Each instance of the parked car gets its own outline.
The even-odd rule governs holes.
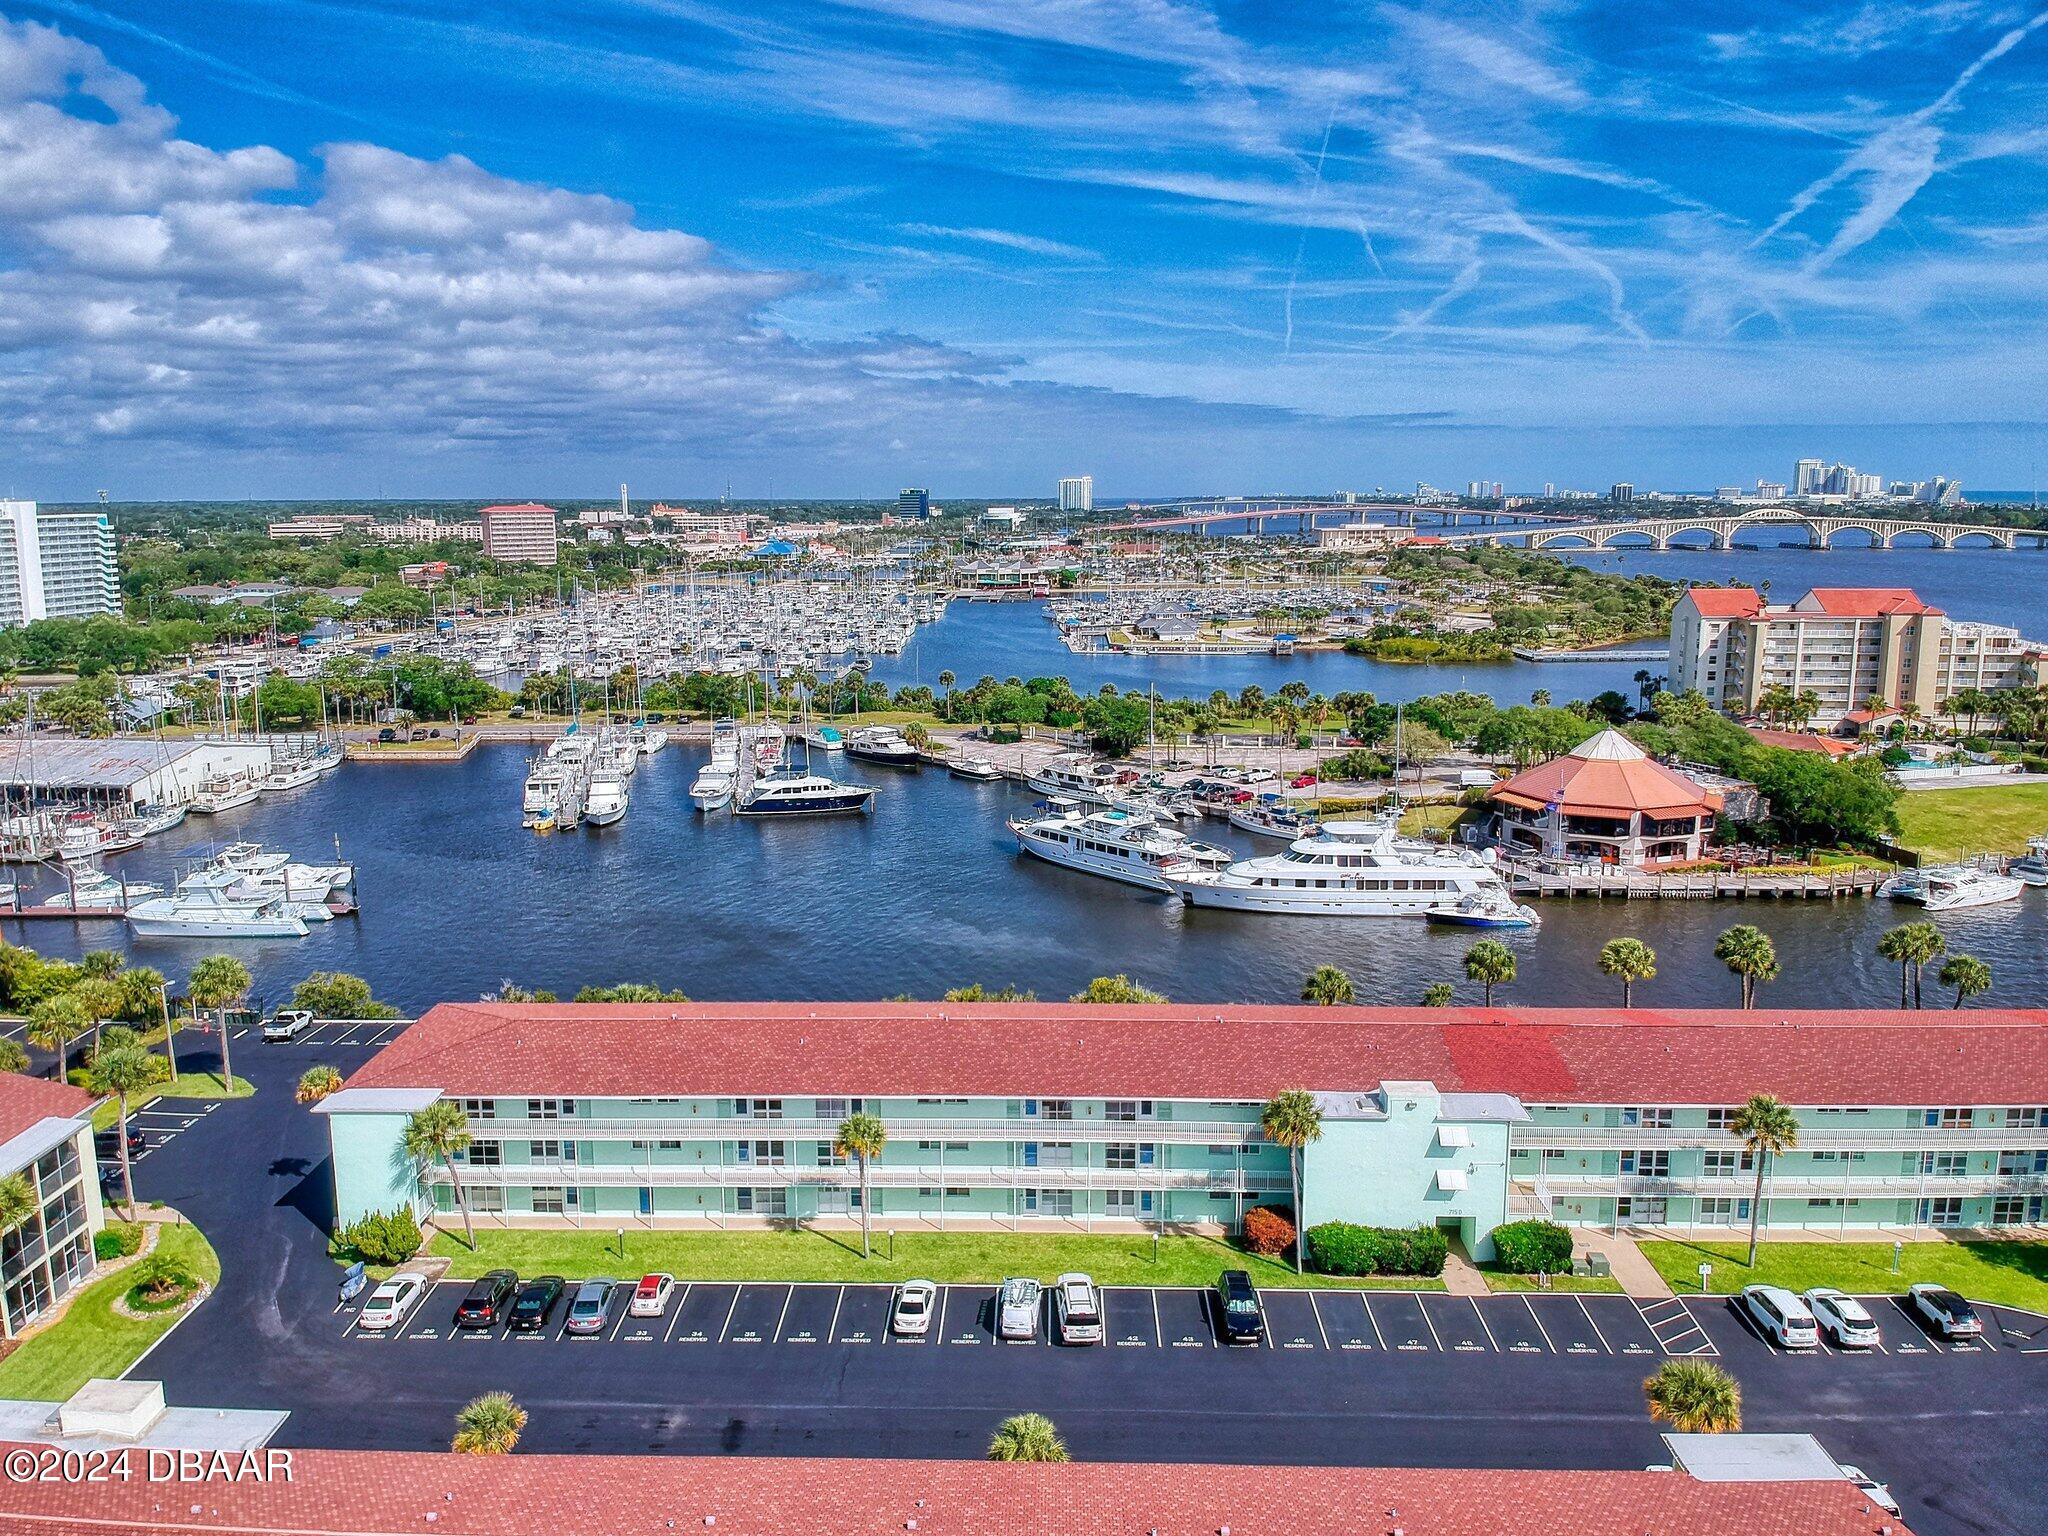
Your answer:
[[[1104,1341],[1104,1330],[1100,1294],[1090,1276],[1079,1272],[1069,1272],[1058,1277],[1053,1288],[1057,1336],[1062,1344],[1098,1344]]]
[[[1881,1341],[1880,1327],[1860,1301],[1834,1288],[1818,1287],[1804,1292],[1802,1298],[1813,1315],[1820,1330],[1840,1348],[1848,1349],[1877,1347]]]
[[[1848,1464],[1840,1464],[1840,1469],[1844,1477],[1857,1487],[1872,1504],[1894,1516],[1901,1515],[1900,1506],[1888,1486],[1869,1477],[1859,1468]]]
[[[121,1154],[121,1138],[118,1126],[94,1132],[95,1153],[99,1158],[110,1161],[117,1160]],[[131,1157],[145,1151],[146,1143],[144,1133],[130,1125],[127,1135],[127,1148]]]
[[[630,1315],[638,1317],[659,1317],[664,1314],[674,1289],[674,1277],[664,1272],[645,1274],[638,1284],[629,1306]]]
[[[399,1274],[379,1284],[364,1304],[358,1319],[359,1330],[381,1332],[400,1326],[429,1289],[425,1277],[415,1274]]]
[[[1913,1309],[1925,1323],[1946,1338],[1977,1337],[1983,1333],[1983,1323],[1968,1301],[1948,1288],[1933,1283],[1920,1283],[1909,1287],[1909,1300]]]
[[[1798,1295],[1782,1287],[1757,1284],[1745,1287],[1741,1294],[1743,1305],[1751,1319],[1766,1336],[1785,1349],[1802,1349],[1818,1347],[1819,1331],[1815,1317]]]
[[[565,1328],[567,1333],[587,1335],[601,1332],[607,1320],[610,1303],[618,1282],[610,1278],[598,1277],[585,1280],[578,1288],[570,1306]]]
[[[898,1336],[923,1338],[929,1333],[938,1289],[932,1281],[914,1279],[903,1282],[896,1290],[891,1313],[891,1332]]]
[[[464,1329],[491,1328],[501,1322],[519,1288],[518,1278],[514,1270],[498,1269],[488,1272],[474,1282],[455,1311],[454,1326]]]
[[[1315,774],[1301,774],[1293,778],[1290,782],[1290,787],[1298,789],[1313,787],[1317,784],[1318,780]]]
[[[377,732],[377,740],[381,743],[391,743],[398,739],[397,730],[391,727],[384,727]]]
[[[1033,1278],[1013,1277],[1003,1282],[997,1301],[997,1332],[999,1339],[1006,1341],[1028,1341],[1036,1338],[1042,1291],[1040,1283]]]
[[[314,1017],[311,1011],[299,1009],[285,1009],[278,1012],[262,1029],[262,1039],[267,1042],[276,1043],[290,1042],[314,1027]]]
[[[1264,1318],[1258,1295],[1247,1272],[1240,1270],[1225,1270],[1219,1277],[1216,1287],[1216,1296],[1224,1340],[1227,1344],[1258,1343],[1264,1338]]]
[[[534,1331],[542,1329],[548,1324],[563,1292],[566,1281],[559,1275],[545,1275],[529,1281],[521,1288],[511,1308],[508,1319],[508,1328],[519,1331]]]

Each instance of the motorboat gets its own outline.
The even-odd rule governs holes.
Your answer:
[[[258,782],[260,790],[266,792],[281,792],[299,788],[316,781],[321,775],[321,769],[308,758],[296,758],[277,762]]]
[[[314,768],[316,775],[324,776],[338,769],[345,760],[345,750],[339,742],[330,742],[321,745],[314,750],[307,760]]]
[[[283,897],[269,897],[254,901],[237,900],[229,892],[230,881],[224,874],[204,873],[183,880],[171,894],[143,901],[128,908],[125,916],[134,934],[144,937],[304,937],[307,931],[305,919]]]
[[[1334,821],[1320,824],[1312,834],[1295,839],[1284,853],[1242,859],[1221,870],[1162,871],[1162,877],[1189,905],[1278,914],[1378,917],[1420,917],[1469,897],[1506,888],[1490,856],[1404,838],[1391,818],[1369,821]]]
[[[583,820],[596,827],[613,825],[623,818],[628,808],[630,795],[625,776],[616,768],[604,767],[592,774],[583,803]]]
[[[636,720],[629,726],[629,738],[636,752],[643,757],[651,757],[664,749],[670,740],[665,730],[649,726],[644,720]]]
[[[212,861],[213,868],[245,876],[267,873],[283,869],[291,862],[289,853],[265,850],[262,844],[252,841],[239,841],[227,845]]]
[[[2028,886],[2048,887],[2048,837],[2037,837],[2029,840],[2026,853],[2012,861],[2007,867],[2007,873],[2019,879]]]
[[[124,882],[99,869],[78,872],[65,888],[43,899],[37,904],[58,910],[90,910],[125,909],[130,905],[162,894],[163,887],[152,883],[133,881]]]
[[[1313,832],[1316,822],[1296,808],[1282,802],[1276,797],[1268,797],[1232,805],[1226,813],[1228,824],[1237,829],[1258,836],[1283,840],[1291,842]]]
[[[258,900],[279,896],[290,901],[324,901],[329,894],[354,883],[353,865],[311,865],[288,863],[273,869],[238,873],[238,877],[227,887],[230,896],[239,900]]]
[[[733,719],[719,719],[714,725],[710,758],[695,777],[689,792],[699,811],[706,812],[724,808],[730,804],[736,787],[740,749],[740,728]]]
[[[165,804],[139,809],[135,814],[117,825],[142,837],[146,837],[170,830],[182,824],[187,817],[187,808],[182,804]]]
[[[980,757],[970,756],[951,759],[947,764],[949,774],[953,777],[976,782],[1000,782],[1005,776],[1002,770],[994,762]]]
[[[851,813],[868,811],[876,791],[867,784],[836,781],[805,769],[778,768],[757,777],[746,792],[733,803],[734,814],[759,817]]]
[[[109,850],[105,845],[104,828],[87,818],[66,822],[56,832],[55,851],[61,862],[68,863],[87,863]]]
[[[1880,887],[1879,894],[1895,900],[1917,904],[1932,912],[1959,910],[1997,904],[2019,897],[2026,883],[2014,874],[1996,872],[1971,865],[1951,865],[1903,870]]]
[[[896,728],[884,726],[858,728],[846,739],[845,754],[852,758],[893,767],[915,769],[921,765],[919,750],[911,745]]]
[[[560,763],[553,759],[544,757],[534,764],[525,782],[522,801],[522,813],[525,825],[532,828],[544,819],[551,822],[559,806],[566,775]]]
[[[826,724],[804,735],[804,739],[812,749],[829,752],[838,752],[844,750],[847,744],[847,737],[835,727]]]
[[[261,794],[257,779],[237,776],[217,776],[202,783],[191,799],[190,809],[203,814],[217,814],[252,803]]]
[[[1163,892],[1173,890],[1166,877],[1170,873],[1220,872],[1232,862],[1231,852],[1192,840],[1149,813],[1122,809],[1084,809],[1067,802],[1047,806],[1042,814],[1007,822],[1021,850],[1052,863]]]
[[[1533,906],[1516,902],[1505,888],[1489,888],[1427,909],[1424,914],[1428,921],[1442,925],[1481,928],[1512,929],[1534,927],[1540,922],[1540,915]]]
[[[1055,759],[1025,777],[1027,786],[1044,794],[1065,797],[1086,805],[1108,806],[1128,796],[1124,792],[1124,774],[1113,765],[1075,753]]]

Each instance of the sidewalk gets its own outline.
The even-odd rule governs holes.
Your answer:
[[[1456,1245],[1448,1252],[1442,1276],[1447,1292],[1453,1295],[1481,1296],[1489,1294],[1489,1288],[1483,1275]]]
[[[1596,1253],[1606,1258],[1613,1277],[1628,1295],[1641,1298],[1670,1298],[1674,1293],[1670,1284],[1642,1253],[1632,1237],[1591,1228],[1577,1227],[1572,1229],[1574,1261]]]

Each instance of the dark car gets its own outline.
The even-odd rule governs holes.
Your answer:
[[[390,727],[386,727],[379,730],[377,736],[378,741],[384,743],[394,742],[399,738],[396,730]]]
[[[529,1281],[520,1289],[509,1311],[508,1328],[517,1331],[536,1331],[547,1325],[564,1292],[565,1284],[563,1276],[545,1275]]]
[[[118,1128],[109,1128],[94,1132],[95,1153],[100,1159],[117,1160],[121,1154],[121,1140]],[[145,1151],[146,1143],[143,1133],[131,1126],[127,1135],[127,1147],[131,1157]]]
[[[519,1287],[517,1275],[509,1269],[498,1269],[487,1273],[474,1282],[455,1312],[454,1322],[457,1327],[466,1329],[491,1328],[504,1319],[506,1311]]]
[[[1228,1270],[1220,1275],[1216,1287],[1216,1298],[1223,1336],[1227,1344],[1258,1343],[1264,1335],[1264,1319],[1257,1292],[1246,1271]]]

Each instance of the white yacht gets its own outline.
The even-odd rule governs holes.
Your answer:
[[[282,869],[290,863],[290,854],[278,851],[266,851],[260,843],[252,841],[240,841],[226,845],[211,863],[214,869],[246,876],[270,873]]]
[[[1232,855],[1225,849],[1193,841],[1147,812],[1118,809],[1087,810],[1068,802],[1054,801],[1044,814],[1008,821],[1020,850],[1053,863],[1162,892],[1171,890],[1168,873],[1218,873],[1231,864]]]
[[[354,883],[353,865],[310,865],[287,863],[276,868],[259,871],[239,872],[226,889],[230,897],[237,900],[258,900],[281,897],[291,902],[324,902],[328,894]]]
[[[2008,864],[2007,873],[2019,879],[2026,885],[2040,887],[2048,886],[2048,837],[2036,837],[2029,840],[2026,853]]]
[[[94,910],[123,909],[132,904],[163,894],[161,885],[136,881],[122,882],[99,868],[79,872],[66,888],[43,899],[39,904],[58,910]]]
[[[321,776],[322,768],[309,758],[279,760],[258,782],[259,790],[266,792],[282,792],[302,787],[315,781]]]
[[[755,778],[747,792],[733,804],[734,814],[760,817],[867,812],[876,793],[870,785],[836,781],[805,769],[789,767],[766,772]]]
[[[253,901],[238,900],[229,894],[230,881],[224,873],[203,873],[182,881],[173,893],[131,905],[126,912],[128,924],[139,937],[304,937],[307,931],[305,918],[280,896]]]
[[[1226,815],[1227,823],[1237,829],[1259,836],[1284,840],[1291,842],[1313,832],[1316,824],[1312,819],[1303,815],[1299,809],[1279,801],[1276,796],[1231,806]]]
[[[621,820],[627,811],[630,793],[624,774],[614,767],[603,767],[591,775],[583,806],[583,820],[593,826],[609,826]]]
[[[651,757],[664,749],[670,740],[665,730],[649,726],[644,720],[634,721],[629,730],[629,737],[637,753],[644,757]]]
[[[1500,876],[1489,860],[1470,851],[1401,838],[1393,820],[1324,822],[1314,834],[1297,838],[1284,853],[1243,859],[1222,870],[1162,871],[1162,879],[1189,904],[1255,912],[1329,916],[1422,917],[1470,897],[1505,889]]]
[[[1430,922],[1451,926],[1516,929],[1536,926],[1541,920],[1535,906],[1515,902],[1510,892],[1503,887],[1495,887],[1428,908],[1424,914]]]
[[[1005,776],[1000,766],[988,759],[976,756],[964,756],[949,760],[947,765],[949,774],[953,777],[974,782],[1000,782]]]
[[[559,807],[565,776],[559,761],[544,757],[533,765],[524,786],[522,805],[524,824],[530,827],[544,821],[551,821]]]
[[[329,742],[321,745],[315,749],[308,759],[315,771],[316,775],[323,776],[338,769],[345,760],[345,749],[340,742]]]
[[[1064,797],[1086,805],[1108,806],[1123,798],[1120,771],[1110,764],[1077,754],[1056,758],[1026,777],[1028,787],[1048,795]]]
[[[894,726],[856,728],[847,738],[844,749],[848,757],[889,766],[913,769],[919,768],[921,759],[917,751]]]
[[[204,782],[191,798],[190,809],[205,814],[216,814],[255,802],[260,792],[258,780],[237,776],[218,776]]]
[[[714,725],[710,758],[695,777],[689,792],[700,811],[708,812],[723,808],[731,803],[737,779],[740,747],[739,726],[733,719],[719,719]]]
[[[2000,873],[1970,865],[1951,865],[1901,871],[1880,888],[1880,894],[1895,900],[1919,904],[1931,912],[1958,910],[1986,906],[2017,899],[2025,888],[2025,881],[2016,875]]]

